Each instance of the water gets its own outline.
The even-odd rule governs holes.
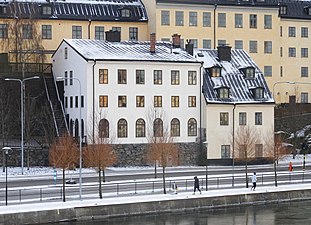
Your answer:
[[[237,207],[225,209],[211,210],[205,210],[183,213],[176,213],[155,215],[139,216],[135,216],[120,218],[116,218],[99,221],[86,221],[80,222],[60,223],[63,225],[311,225],[311,201],[305,201],[303,202],[298,202],[264,205],[241,207]]]

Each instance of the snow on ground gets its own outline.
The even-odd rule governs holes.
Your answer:
[[[132,203],[147,202],[156,201],[161,201],[181,199],[189,199],[207,197],[226,196],[233,195],[261,193],[272,192],[277,192],[293,190],[303,190],[311,188],[311,184],[293,184],[289,185],[285,185],[276,187],[275,186],[263,187],[258,186],[254,192],[249,189],[244,188],[226,189],[221,189],[205,191],[202,191],[202,194],[197,193],[195,196],[192,191],[185,192],[181,192],[177,194],[159,194],[137,195],[118,197],[105,197],[102,199],[76,200],[77,201],[59,202],[41,203],[31,204],[22,204],[16,205],[0,206],[0,214],[16,213],[21,212],[27,212],[48,210],[69,208],[76,207],[83,207],[105,205],[119,204]]]

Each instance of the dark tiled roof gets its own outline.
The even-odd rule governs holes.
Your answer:
[[[12,18],[15,11],[19,18],[29,18],[29,15],[37,19],[58,19],[79,20],[112,21],[148,21],[146,10],[144,6],[140,0],[113,0],[91,1],[82,0],[72,1],[44,1],[40,0],[34,1],[19,1],[13,2],[0,0],[0,17],[5,18]],[[52,13],[49,15],[42,15],[42,8],[45,6],[51,6]],[[131,11],[128,17],[122,17],[120,11],[124,9]],[[6,11],[6,13],[2,12]]]
[[[278,8],[282,6],[287,6],[287,14],[280,14],[280,18],[286,18],[307,19],[311,19],[311,17],[308,13],[307,8],[311,7],[311,0],[305,0],[307,1],[299,0],[247,0],[249,1],[241,0],[155,0],[159,3],[183,4],[204,5],[213,5],[213,6],[217,5],[232,6],[232,7],[236,6],[255,7],[259,7]]]
[[[197,59],[204,62],[203,85],[203,93],[207,102],[210,103],[272,103],[274,102],[269,89],[265,80],[264,76],[256,64],[244,50],[231,49],[231,61],[218,61],[218,55],[217,50],[211,50],[199,49],[200,54],[202,56]],[[217,95],[216,89],[220,87],[229,87],[229,99],[220,99]],[[247,79],[242,71],[243,68],[247,68],[251,67],[255,68],[255,79]],[[264,92],[264,98],[262,99],[256,100],[253,95],[251,90],[255,88],[263,88]],[[217,66],[222,68],[221,73],[221,77],[211,77],[208,69],[213,67]]]
[[[171,43],[167,42],[157,42],[155,50],[155,54],[150,52],[150,41],[134,41],[112,42],[98,40],[80,39],[65,39],[64,41],[67,43],[84,58],[87,60],[128,61],[142,61],[165,62],[190,63],[194,63],[201,64],[193,56],[189,54],[185,51],[179,48],[173,49]]]

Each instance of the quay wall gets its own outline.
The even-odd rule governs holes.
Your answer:
[[[36,211],[32,211],[0,214],[0,225],[6,225],[39,224],[44,224],[67,221],[85,221],[98,220],[107,218],[127,216],[166,213],[192,211],[203,209],[209,209],[229,207],[262,204],[279,203],[281,202],[311,200],[311,189],[307,189],[305,190],[298,190],[284,191],[240,194],[225,196],[201,196],[187,197],[180,199],[157,200],[145,202],[121,203],[70,207],[66,208],[59,208]],[[61,207],[62,203],[59,204]]]

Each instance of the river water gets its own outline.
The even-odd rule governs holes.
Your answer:
[[[63,225],[311,225],[311,201],[299,201],[301,202],[296,202],[276,204],[263,205],[240,207],[212,210],[205,210],[183,213],[176,213],[141,216],[134,216],[121,218],[117,218],[98,221],[86,221],[80,222],[60,223]]]

